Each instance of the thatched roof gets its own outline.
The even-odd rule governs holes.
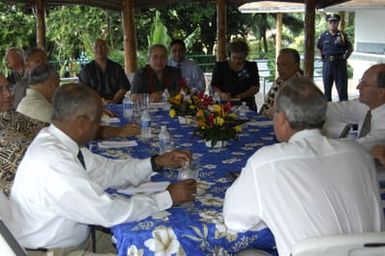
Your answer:
[[[121,5],[122,0],[46,0],[47,6],[53,6],[70,5],[74,4],[91,6],[98,7],[105,9],[120,11],[122,4]],[[138,7],[152,7],[174,3],[179,2],[192,2],[211,3],[215,4],[217,2],[214,0],[158,0],[134,0],[135,6]],[[316,0],[316,4],[317,8],[323,8],[332,5],[342,3],[348,0]],[[226,3],[230,5],[234,5],[238,6],[246,3],[253,2],[257,2],[254,0],[225,0]],[[0,0],[4,2],[18,2],[25,3],[29,5],[33,5],[37,0],[9,0],[11,1]],[[304,1],[298,0],[286,0],[281,2],[305,3]]]

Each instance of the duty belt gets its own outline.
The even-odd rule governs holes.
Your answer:
[[[344,59],[343,55],[333,55],[329,56],[325,56],[325,60],[331,62],[338,60],[340,60]]]

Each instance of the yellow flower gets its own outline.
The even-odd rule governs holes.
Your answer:
[[[221,105],[217,104],[215,104],[211,107],[213,107],[213,111],[216,113],[220,113],[221,111]]]
[[[169,115],[171,118],[175,118],[176,114],[176,111],[174,109],[170,109],[169,114]]]
[[[216,122],[214,123],[220,126],[222,126],[224,123],[224,119],[221,117],[216,117],[214,122]]]
[[[242,131],[242,130],[241,126],[238,125],[234,127],[234,130],[238,133]]]
[[[234,113],[230,113],[228,116],[231,118],[236,119],[237,117],[238,116]]]

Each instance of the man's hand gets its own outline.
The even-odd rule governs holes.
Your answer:
[[[192,157],[192,156],[191,152],[182,150],[173,150],[173,151],[166,153],[156,157],[155,160],[156,165],[161,167],[178,168],[185,165],[186,162],[191,161]]]
[[[173,203],[174,206],[177,205],[184,203],[184,202],[194,200],[196,193],[196,181],[192,179],[189,179],[178,182],[179,183],[170,184],[167,188],[171,196]]]
[[[141,130],[140,131],[140,126],[137,124],[127,124],[119,128],[118,137],[126,137],[139,135]]]
[[[151,93],[149,97],[150,97],[149,99],[150,103],[152,103],[161,102],[162,98],[163,91],[158,91]]]
[[[219,93],[220,98],[224,101],[227,101],[231,99],[231,95],[230,93],[220,92]]]
[[[377,145],[372,148],[371,152],[374,158],[375,159],[376,159],[380,162],[382,166],[385,166],[385,145]]]

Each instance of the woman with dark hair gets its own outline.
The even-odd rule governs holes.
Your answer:
[[[250,62],[246,60],[249,50],[247,43],[243,40],[235,40],[229,44],[228,51],[229,49],[229,60],[221,62],[217,62],[214,67],[211,84],[213,90],[218,93],[222,100],[237,100],[240,102],[245,101],[251,110],[257,111],[257,108],[254,95],[259,92],[259,76],[256,62]]]

